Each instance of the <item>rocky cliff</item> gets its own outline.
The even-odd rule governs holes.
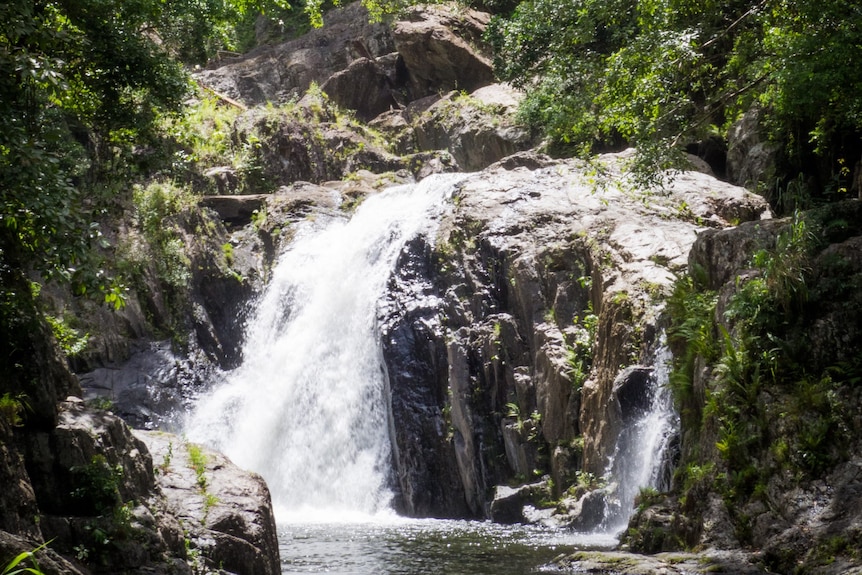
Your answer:
[[[858,358],[858,205],[849,203],[810,224],[827,243],[795,253],[785,230],[799,228],[798,222],[773,221],[764,199],[692,168],[670,173],[662,184],[639,183],[627,173],[628,151],[586,161],[552,159],[530,150],[536,144],[514,114],[521,95],[494,81],[481,38],[488,15],[439,5],[412,9],[390,25],[370,24],[363,8],[355,3],[328,13],[326,26],[300,39],[257,51],[196,75],[200,84],[247,106],[220,136],[235,162],[197,160],[182,173],[194,195],[150,185],[110,232],[118,261],[139,271],[126,309],[117,315],[58,294],[42,294],[90,330],[90,347],[75,362],[87,398],[110,399],[116,412],[137,427],[170,427],[172,415],[214,372],[239,364],[245,312],[300,220],[330,211],[348,212],[368,194],[441,171],[467,171],[434,237],[413,240],[401,256],[379,310],[381,340],[390,386],[394,476],[399,510],[410,516],[485,517],[514,522],[536,520],[524,506],[553,506],[539,518],[587,530],[601,522],[618,486],[602,481],[618,437],[639,408],[665,333],[676,356],[673,385],[681,415],[679,449],[670,494],[644,494],[624,544],[641,553],[686,548],[708,551],[702,564],[734,572],[804,568],[840,573],[858,564],[859,429]],[[267,573],[279,568],[266,489],[256,476],[242,476],[240,494],[222,481],[228,463],[169,435],[131,433],[117,417],[81,404],[76,381],[56,358],[56,350],[35,344],[10,356],[9,365],[43,366],[8,384],[10,398],[27,397],[26,420],[0,418],[4,484],[15,485],[1,500],[4,550],[21,549],[57,536],[56,572],[170,571],[215,567]],[[647,564],[619,556],[563,559],[567,568],[581,569],[676,569],[667,555]],[[16,325],[34,342],[51,340],[43,325],[27,321]],[[724,551],[746,549],[726,562]],[[697,558],[676,562],[694,570]]]
[[[4,354],[0,423],[0,474],[5,488],[0,496],[0,560],[7,561],[21,552],[34,550],[49,541],[50,548],[38,551],[35,557],[43,573],[196,573],[224,566],[224,572],[248,573],[246,565],[255,565],[253,573],[272,574],[280,572],[269,493],[262,481],[222,462],[218,470],[209,467],[201,471],[197,485],[179,485],[169,491],[163,484],[175,469],[162,462],[155,466],[147,445],[133,434],[125,422],[111,412],[85,405],[76,378],[70,373],[52,335],[35,306],[28,282],[13,270],[4,270],[4,293],[17,299],[17,306],[2,306],[5,333],[9,338],[11,354]],[[197,506],[202,485],[218,485],[218,503],[214,505],[208,523],[187,510]],[[214,548],[209,541],[215,537],[239,542]],[[231,489],[224,489],[225,482],[235,484]],[[178,450],[182,442],[174,437]]]
[[[583,475],[603,476],[626,417],[618,376],[629,366],[650,366],[663,328],[663,300],[670,292],[676,274],[685,269],[688,253],[699,229],[725,227],[729,220],[768,218],[769,211],[762,199],[698,172],[684,172],[665,188],[649,190],[627,181],[620,171],[627,155],[600,156],[591,167],[575,161],[555,161],[533,154],[516,155],[462,181],[435,243],[414,242],[402,257],[382,312],[382,336],[392,392],[397,468],[405,511],[415,515],[488,516],[491,491],[497,484],[530,483],[548,475],[553,485],[551,499],[558,498]],[[572,516],[566,520],[590,527],[586,519]]]

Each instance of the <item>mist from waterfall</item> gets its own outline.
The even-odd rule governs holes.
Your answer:
[[[260,473],[269,484],[279,520],[325,520],[327,516],[340,520],[388,512],[393,495],[390,488],[391,465],[387,381],[377,330],[377,306],[403,245],[418,234],[432,232],[455,185],[464,175],[437,175],[413,185],[395,187],[366,199],[352,217],[318,215],[316,221],[303,222],[288,250],[279,259],[247,329],[243,364],[199,399],[184,428],[189,439],[221,450],[240,466]]]

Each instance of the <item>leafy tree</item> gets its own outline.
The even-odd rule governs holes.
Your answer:
[[[688,144],[723,131],[752,105],[761,107],[774,140],[784,145],[788,177],[802,171],[821,177],[821,184],[831,176],[847,175],[840,161],[855,160],[862,151],[862,69],[862,6],[842,0],[785,0],[753,2],[749,0],[524,0],[509,17],[495,17],[487,35],[496,49],[495,64],[499,77],[529,90],[522,112],[529,121],[549,137],[552,149],[560,153],[637,145],[648,168],[662,167]]]
[[[150,132],[159,113],[178,110],[188,90],[187,78],[180,65],[170,59],[155,39],[145,33],[148,23],[158,17],[161,1],[81,0],[47,1],[28,0],[0,5],[0,187],[0,253],[7,267],[38,271],[46,277],[72,280],[78,293],[100,288],[114,304],[119,304],[118,294],[93,266],[87,265],[90,242],[98,236],[98,226],[89,222],[91,198],[84,195],[84,184],[94,182],[105,168],[111,168],[122,150],[128,150]]]

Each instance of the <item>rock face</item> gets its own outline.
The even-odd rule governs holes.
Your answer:
[[[157,471],[157,483],[165,498],[167,511],[176,517],[184,528],[191,552],[197,556],[193,558],[206,568],[218,568],[224,571],[252,575],[275,575],[281,572],[275,522],[268,488],[260,476],[239,469],[221,454],[186,442],[180,437],[165,433],[136,431],[135,435],[146,445],[152,455]]]
[[[77,382],[60,356],[56,344],[41,315],[24,301],[19,306],[2,308],[3,314],[14,312],[17,316],[1,318],[12,349],[31,358],[25,362],[11,354],[7,357],[19,363],[3,366],[3,399],[0,420],[0,473],[4,488],[0,495],[0,559],[4,561],[24,551],[31,551],[48,541],[49,549],[39,551],[35,557],[45,574],[109,573],[192,574],[196,558],[188,554],[181,519],[168,509],[166,499],[155,479],[156,473],[149,451],[120,418],[111,413],[90,407],[74,395],[55,400],[59,393],[81,393]],[[236,566],[237,573],[246,573],[244,561],[254,552],[257,563],[265,566],[254,573],[278,573],[278,552],[271,518],[272,514],[266,490],[259,485],[231,503],[214,530],[244,539],[249,549],[218,557]],[[234,471],[224,480],[219,477],[220,470],[211,469],[213,487],[232,493],[225,482],[239,484],[246,477]],[[262,518],[256,526],[233,520],[238,506]],[[22,284],[25,278],[10,273],[2,278],[4,289]],[[14,334],[14,325],[30,327],[23,333]],[[32,291],[14,289],[25,299]],[[257,485],[253,478],[244,480],[250,485]],[[220,546],[224,553],[232,548],[227,545]]]
[[[490,14],[448,5],[432,5],[408,9],[390,26],[368,23],[368,13],[358,2],[329,12],[324,27],[296,40],[255,51],[238,60],[195,75],[199,82],[222,94],[250,105],[268,103],[282,106],[280,111],[252,108],[237,121],[233,136],[234,147],[248,156],[242,168],[212,167],[204,177],[220,196],[232,193],[268,193],[279,186],[301,181],[317,183],[340,179],[358,170],[384,171],[404,169],[420,178],[436,171],[477,171],[515,152],[528,149],[532,144],[529,133],[513,119],[520,95],[510,88],[497,85],[482,36],[490,18]],[[364,128],[343,118],[344,109],[383,134],[385,143]],[[306,94],[314,82],[318,87],[310,101]]]
[[[2,494],[3,529],[17,535],[0,532],[0,552],[5,556],[17,550],[31,550],[48,539],[51,550],[36,557],[46,573],[193,573],[205,568],[218,568],[225,573],[247,573],[268,575],[280,573],[275,527],[268,491],[260,478],[239,470],[224,458],[208,452],[202,476],[197,478],[187,455],[181,452],[184,442],[168,434],[134,436],[124,422],[111,413],[86,407],[82,400],[71,397],[60,405],[57,426],[49,431],[16,431],[14,440],[4,444],[5,459],[0,472],[19,488]],[[14,461],[22,456],[8,448],[20,444],[24,467]],[[147,445],[152,445],[159,458],[155,467]],[[172,440],[177,449],[172,466],[169,446]],[[210,500],[200,490],[205,484]],[[24,521],[24,517],[35,518],[38,522]]]
[[[437,100],[420,114],[407,110],[408,117],[415,117],[413,131],[415,145],[422,150],[446,149],[451,153],[461,170],[466,171],[480,170],[505,157],[530,147],[531,141],[526,129],[507,119],[513,117],[520,99],[520,93],[504,85],[494,84],[479,89],[466,96],[454,91]]]
[[[753,189],[759,184],[766,184],[775,170],[778,152],[775,145],[768,142],[762,133],[763,129],[759,121],[760,111],[755,108],[750,110],[730,128],[728,135],[727,166],[728,178],[735,183]]]
[[[396,468],[405,511],[412,514],[486,516],[488,502],[485,496],[494,485],[509,482],[531,462],[529,472],[571,479],[576,472],[603,474],[626,413],[637,407],[637,368],[619,380],[620,368],[648,361],[656,346],[660,323],[660,295],[669,291],[676,273],[685,268],[690,247],[704,224],[722,227],[736,214],[769,217],[764,200],[702,174],[686,173],[665,190],[650,192],[629,184],[591,181],[582,164],[527,154],[511,158],[461,182],[451,211],[445,218],[434,246],[418,240],[409,245],[392,280],[389,299],[382,309],[382,335],[392,394]],[[598,161],[619,178],[620,157],[607,155]],[[620,417],[607,418],[606,409],[616,400]]]
[[[464,90],[471,92],[494,81],[493,69],[489,57],[481,51],[483,33],[490,20],[489,14],[469,9],[465,10],[449,5],[430,5],[412,8],[395,23],[392,31],[396,48],[408,73],[409,78],[407,88],[411,101],[445,90]]]
[[[633,549],[645,550],[670,543],[722,550],[757,549],[756,559],[772,572],[851,573],[859,571],[858,552],[862,528],[860,509],[862,446],[858,415],[862,399],[854,379],[859,370],[860,328],[860,259],[862,203],[851,200],[812,210],[799,218],[746,224],[723,231],[710,230],[699,235],[690,254],[690,269],[700,269],[699,292],[717,303],[704,328],[715,336],[721,350],[699,352],[692,358],[691,393],[683,404],[682,471],[672,496],[644,509],[632,522],[629,538]],[[773,350],[776,373],[760,376],[757,360],[763,357],[757,346],[766,339]],[[721,398],[721,404],[707,403],[708,397]],[[733,429],[746,429],[744,436],[734,436]],[[739,308],[757,301],[758,308]],[[746,478],[744,469],[757,469]],[[739,404],[746,407],[731,416]]]
[[[233,98],[252,104],[262,104],[268,102],[285,102],[300,97],[313,82],[321,85],[334,74],[347,69],[352,61],[362,58],[376,59],[395,51],[392,37],[387,25],[370,23],[368,12],[357,2],[327,13],[324,27],[312,31],[298,39],[274,46],[263,47],[235,61],[227,63],[215,69],[202,71],[196,75],[197,80],[204,85]]]

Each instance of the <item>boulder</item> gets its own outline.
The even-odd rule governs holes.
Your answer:
[[[464,171],[475,171],[483,169],[502,158],[527,149],[532,145],[528,130],[516,122],[515,113],[521,94],[510,87],[500,84],[494,84],[477,90],[467,96],[457,91],[448,93],[418,114],[415,109],[406,111],[412,118],[415,145],[421,150],[447,149]]]
[[[566,523],[568,527],[572,528],[578,531],[591,531],[599,527],[605,518],[607,506],[607,492],[601,489],[596,489],[585,493],[571,505],[568,508],[566,513],[567,519]]]
[[[525,514],[525,506],[532,506],[542,499],[549,499],[550,494],[547,482],[541,482],[513,487],[502,485],[495,486],[494,495],[489,506],[489,516],[492,521],[505,524],[531,523],[529,519]]]
[[[122,501],[145,498],[152,494],[154,483],[152,462],[145,446],[131,434],[130,430],[120,418],[109,412],[88,408],[80,398],[70,397],[60,404],[58,425],[52,431],[27,434],[26,440],[25,461],[40,510],[43,514],[52,515],[95,516],[114,505],[116,496]],[[100,489],[101,473],[112,473],[118,471],[116,493]],[[106,476],[105,483],[112,484],[112,480]]]
[[[269,490],[261,477],[256,474],[239,469],[224,456],[208,449],[188,443],[180,437],[161,432],[136,431],[135,435],[150,449],[158,473],[157,483],[165,498],[167,511],[178,519],[188,537],[190,550],[198,552],[205,568],[246,575],[277,575],[281,573],[276,528]]]
[[[775,172],[779,149],[763,135],[763,128],[760,123],[761,111],[757,108],[753,108],[747,112],[735,123],[731,127],[728,134],[727,169],[728,179],[733,183],[753,190],[760,184],[766,184]]]
[[[393,85],[389,75],[378,65],[376,61],[368,58],[360,58],[350,63],[347,69],[335,73],[321,86],[321,90],[326,93],[335,104],[342,108],[356,111],[357,118],[364,121],[370,120],[386,111],[399,107],[393,92]]]
[[[360,59],[372,59],[392,53],[395,48],[389,27],[382,23],[372,23],[367,11],[359,1],[328,11],[323,28],[312,30],[299,38],[276,45],[261,47],[244,56],[227,62],[215,68],[198,72],[193,76],[202,85],[250,105],[272,102],[284,103],[301,96],[313,82],[322,85],[333,75],[348,69],[351,63]]]
[[[463,90],[470,92],[494,82],[493,67],[482,39],[483,34],[490,20],[490,14],[451,5],[426,5],[411,8],[395,22],[392,31],[395,47],[402,58],[409,77],[408,88],[410,101],[447,90]]]

